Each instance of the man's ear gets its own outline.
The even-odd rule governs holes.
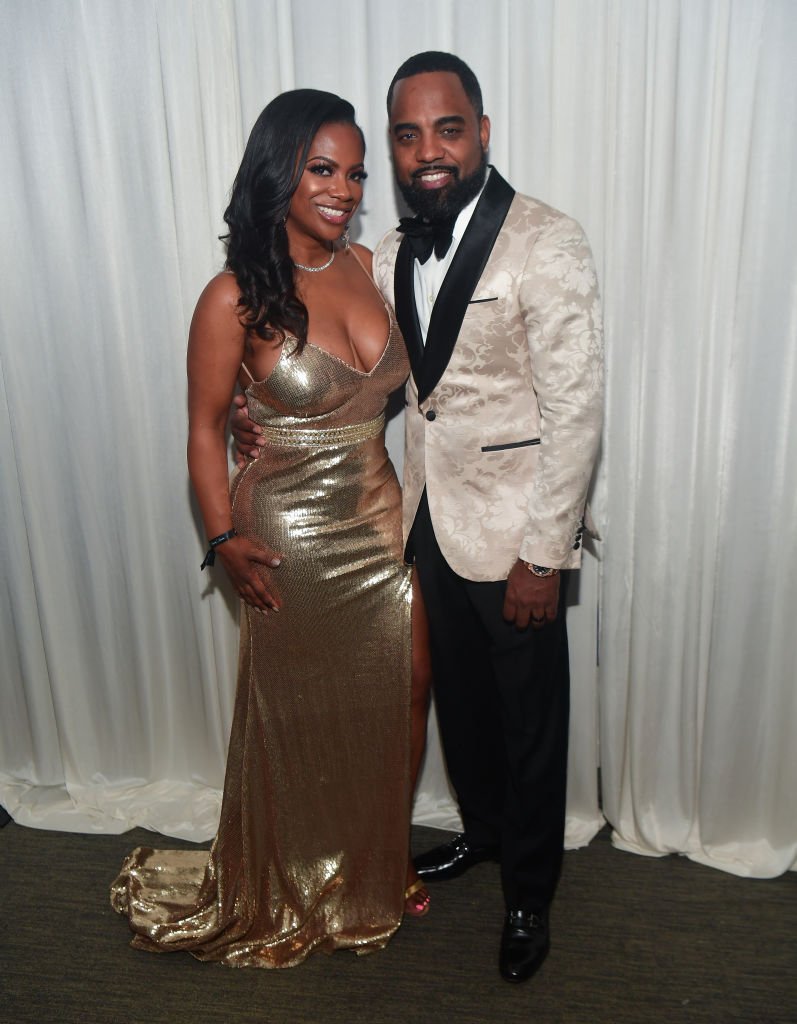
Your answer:
[[[482,149],[486,151],[489,145],[491,127],[489,118],[485,115],[483,115],[480,121],[479,132]]]

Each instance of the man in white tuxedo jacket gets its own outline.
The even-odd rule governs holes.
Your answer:
[[[519,194],[485,161],[490,132],[476,78],[461,59],[434,51],[409,58],[396,73],[387,96],[392,153],[398,185],[415,216],[384,237],[374,255],[374,275],[381,290],[393,303],[410,355],[412,374],[407,386],[404,510],[408,560],[414,560],[429,617],[434,690],[444,752],[464,823],[463,834],[415,859],[422,880],[452,878],[481,860],[500,860],[506,912],[498,964],[504,979],[522,982],[539,968],[549,949],[548,911],[560,871],[564,838],[569,694],[568,658],[561,571],[579,566],[586,497],[602,422],[602,336],[596,276],[588,243],[578,223],[547,205]]]

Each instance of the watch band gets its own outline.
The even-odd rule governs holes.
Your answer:
[[[537,565],[521,559],[526,568],[534,575],[541,578],[545,578],[554,576],[558,574],[560,570],[555,568],[551,568]]]

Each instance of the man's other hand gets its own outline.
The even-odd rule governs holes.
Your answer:
[[[265,444],[261,428],[249,418],[246,396],[239,394],[233,397],[233,413],[230,420],[230,426],[235,444],[235,460],[238,467],[243,468],[249,458],[256,459],[260,453],[260,447]]]
[[[560,580],[559,574],[545,577],[536,576],[528,569],[523,561],[517,560],[509,575],[503,610],[503,616],[507,622],[512,622],[520,629],[524,629],[531,625],[535,630],[555,621],[557,614]]]

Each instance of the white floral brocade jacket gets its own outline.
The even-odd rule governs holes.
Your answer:
[[[374,275],[379,288],[394,306],[413,366],[407,389],[404,477],[404,537],[410,529],[425,485],[437,542],[450,567],[460,576],[479,581],[505,579],[517,558],[548,567],[571,568],[579,566],[586,497],[599,442],[603,405],[603,350],[600,303],[592,254],[580,225],[542,202],[516,193],[493,168],[438,295],[424,346],[415,310],[412,254],[408,242],[395,230],[383,237],[374,254]]]

